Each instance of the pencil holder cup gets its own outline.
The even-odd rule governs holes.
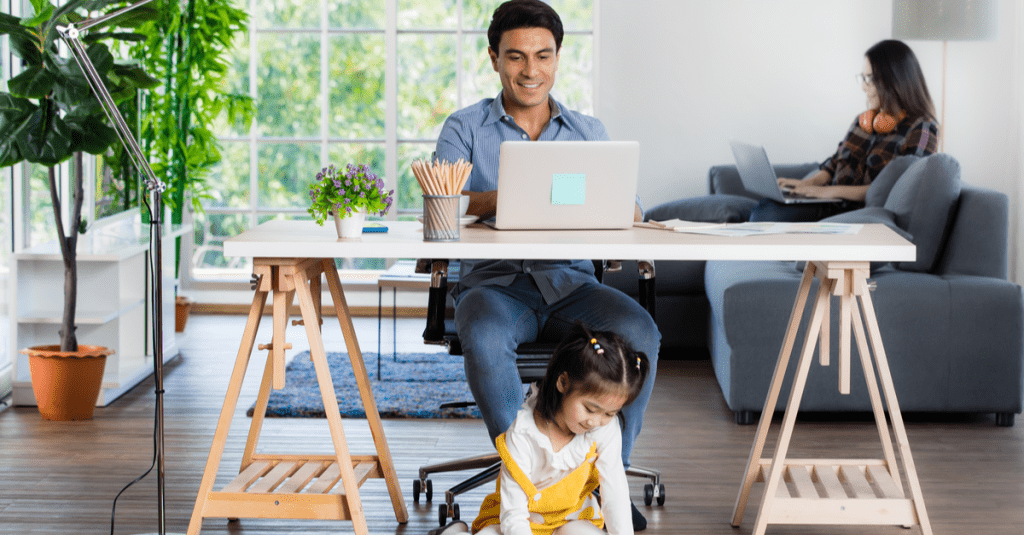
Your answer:
[[[423,195],[423,229],[424,241],[458,241],[460,237],[459,212],[460,195]]]

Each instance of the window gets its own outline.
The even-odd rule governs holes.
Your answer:
[[[204,283],[249,280],[249,259],[225,258],[222,253],[223,240],[255,225],[276,218],[308,218],[305,208],[308,186],[316,172],[326,164],[367,163],[396,191],[396,204],[387,219],[412,219],[422,208],[421,191],[409,168],[411,160],[430,156],[443,122],[451,112],[500,92],[500,83],[487,58],[486,31],[496,0],[249,0],[250,32],[235,45],[233,90],[254,96],[259,108],[253,125],[247,132],[225,122],[215,127],[223,146],[224,159],[209,179],[213,198],[204,202],[205,214],[195,214],[189,285],[203,287]],[[550,2],[562,18],[566,33],[554,97],[574,109],[593,114],[594,0],[558,0]],[[384,260],[342,261],[347,268],[384,269]]]

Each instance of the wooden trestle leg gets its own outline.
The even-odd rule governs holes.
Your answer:
[[[809,262],[805,269],[734,509],[732,526],[740,527],[751,488],[755,482],[766,482],[753,533],[764,535],[768,524],[855,524],[920,526],[922,535],[932,533],[868,288],[869,265],[864,262]],[[882,447],[882,459],[786,459],[792,433],[816,344],[820,345],[819,364],[828,366],[831,297],[839,298],[838,388],[843,395],[850,392],[850,343],[856,342]],[[815,278],[819,283],[774,453],[769,460],[762,455],[805,307]],[[884,396],[910,493],[907,499],[880,394]],[[881,394],[873,371],[877,365]]]
[[[355,534],[366,535],[368,530],[358,489],[368,478],[384,478],[398,523],[407,523],[408,514],[400,488],[338,275],[330,259],[257,259],[253,262],[257,278],[256,291],[229,384],[188,530],[189,535],[198,535],[204,518],[290,518],[351,520]],[[298,301],[323,402],[334,450],[334,455],[256,454],[257,446],[271,388],[284,388],[284,351],[292,346],[284,341],[288,311],[295,297]],[[326,276],[376,449],[376,455],[350,456],[321,335],[321,275]],[[269,352],[238,476],[219,491],[213,491],[214,484],[266,301],[273,291],[274,330],[271,344],[258,346]]]

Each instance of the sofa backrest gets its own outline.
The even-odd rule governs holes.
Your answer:
[[[1009,203],[1005,194],[989,189],[963,184],[955,208],[953,224],[936,268],[935,273],[950,275],[954,274],[992,277],[1007,279],[1008,267]]]

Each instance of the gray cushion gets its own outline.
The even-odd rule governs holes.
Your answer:
[[[909,241],[912,241],[912,237],[909,233],[898,226],[895,221],[895,214],[878,205],[877,207],[868,207],[839,214],[820,220],[823,222],[831,222],[851,224],[884,224]],[[889,264],[888,262],[871,262],[871,268],[872,272]]]
[[[870,207],[875,206],[880,207],[884,205],[889,196],[891,190],[899,178],[906,170],[911,165],[923,157],[912,155],[904,155],[895,158],[887,164],[871,183],[866,195],[865,202],[865,206]]]
[[[747,221],[753,208],[757,205],[757,201],[743,196],[720,194],[682,199],[662,204],[648,210],[645,214],[645,220],[662,221],[672,219],[691,221],[724,223],[729,222],[743,222]]]
[[[883,207],[894,214],[896,225],[909,233],[917,249],[917,256],[915,262],[902,262],[895,265],[899,269],[909,271],[930,272],[936,264],[948,234],[953,212],[960,193],[960,164],[948,154],[935,154],[917,161],[908,167],[893,187]]]

